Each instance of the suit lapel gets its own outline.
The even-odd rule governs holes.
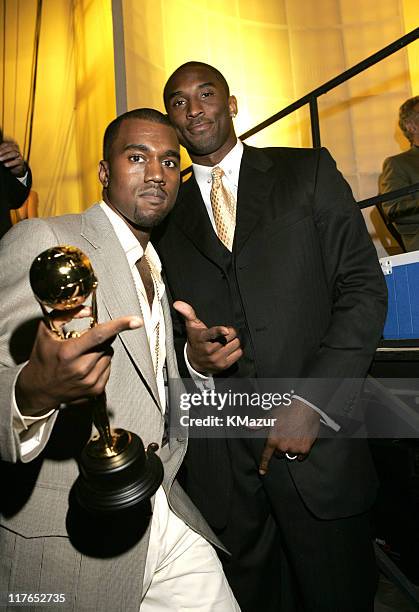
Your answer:
[[[221,268],[225,269],[225,261],[221,244],[213,229],[198,185],[193,175],[190,179],[184,183],[181,190],[179,199],[175,209],[174,220],[181,230],[191,241],[201,253],[213,261]]]
[[[234,243],[233,249],[236,254],[240,252],[251,233],[265,211],[266,203],[269,199],[275,180],[275,173],[269,171],[272,166],[272,162],[265,154],[263,150],[251,147],[245,145],[240,169],[237,205],[236,227]]]
[[[169,304],[166,291],[162,298],[162,307],[164,318],[166,334],[165,333],[166,341],[166,357],[167,373],[169,380],[179,378],[179,374],[175,355],[172,323]]]
[[[234,253],[239,253],[264,212],[276,179],[275,173],[271,172],[272,162],[261,149],[245,146],[240,169],[237,207],[236,228],[233,249]],[[174,220],[183,232],[194,244],[198,250],[224,270],[226,262],[221,244],[213,229],[204,204],[199,187],[193,175],[190,179],[184,183],[175,209]]]
[[[124,252],[108,219],[99,206],[95,206],[87,211],[83,217],[81,235],[94,247],[94,268],[99,284],[98,292],[111,319],[129,315],[137,315],[142,316],[140,305],[131,272]],[[130,356],[141,374],[159,408],[158,390],[147,337],[144,327],[134,331],[126,331],[120,334],[120,338]],[[99,305],[99,323],[101,314]]]

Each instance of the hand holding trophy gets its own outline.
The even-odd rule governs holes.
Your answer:
[[[76,482],[75,492],[80,505],[90,512],[111,512],[128,508],[152,496],[160,485],[163,478],[163,467],[159,458],[155,453],[159,446],[154,443],[149,445],[146,453],[140,438],[134,433],[121,429],[111,429],[106,407],[106,397],[104,392],[91,399],[93,406],[93,421],[99,434],[91,439],[82,452],[80,460],[80,475]],[[68,246],[58,246],[46,250],[35,258],[30,269],[30,283],[33,291],[40,304],[51,331],[63,340],[80,337],[80,333],[74,330],[65,332],[55,324],[52,312],[63,311],[71,311],[82,306],[90,295],[92,296],[90,328],[94,328],[98,324],[97,311],[96,290],[98,283],[88,257],[76,247]]]

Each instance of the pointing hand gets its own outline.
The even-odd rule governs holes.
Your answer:
[[[218,373],[229,368],[232,365],[241,357],[243,353],[240,345],[240,341],[234,328],[229,326],[219,325],[208,328],[203,321],[198,318],[192,306],[182,301],[176,301],[173,305],[174,309],[184,317],[187,336],[187,353],[188,359],[191,365],[196,371],[207,374],[211,374]]]

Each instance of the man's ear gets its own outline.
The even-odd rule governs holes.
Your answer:
[[[102,185],[105,189],[108,187],[109,183],[109,163],[105,160],[101,160],[99,163],[99,179]]]
[[[228,102],[229,112],[231,117],[235,117],[237,115],[238,109],[237,101],[236,96],[233,95],[229,96]]]

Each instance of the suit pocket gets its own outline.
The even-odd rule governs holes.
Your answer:
[[[66,526],[66,517],[68,509],[69,490],[64,489],[45,487],[41,485],[37,485],[32,492],[27,502],[16,514],[8,516],[0,515],[0,525],[26,538],[31,538],[49,536],[64,536],[68,537]]]
[[[80,592],[79,577],[80,579],[81,556],[71,545],[67,538],[57,537],[41,537],[29,539],[0,527],[0,590],[4,593],[26,593],[39,594],[38,603],[26,603],[25,610],[32,612],[60,610],[71,610],[80,612],[94,609],[93,604],[89,607],[81,605],[76,599],[76,594]],[[4,608],[5,612],[18,609],[12,604]],[[48,599],[41,594],[52,594]]]
[[[304,220],[312,217],[312,210],[310,206],[305,205],[289,211],[273,220],[265,226],[264,233],[266,237],[273,236],[279,233],[286,231],[288,232],[293,226]]]

